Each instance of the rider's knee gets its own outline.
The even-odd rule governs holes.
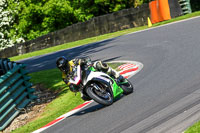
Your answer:
[[[94,67],[98,70],[100,71],[107,72],[109,69],[108,63],[107,65],[106,63],[102,61],[98,61],[94,63]]]

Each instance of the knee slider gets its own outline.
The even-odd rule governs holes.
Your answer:
[[[96,64],[97,69],[104,72],[107,72],[109,68],[107,64],[101,61],[98,61]]]

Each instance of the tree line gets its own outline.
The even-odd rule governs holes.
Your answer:
[[[31,40],[36,38],[42,35],[61,29],[78,22],[83,22],[88,20],[94,17],[110,13],[124,9],[132,7],[136,7],[148,0],[1,0],[0,3],[0,49],[22,42],[26,40]]]
[[[151,1],[152,0],[0,0],[0,50],[6,47],[14,45],[14,44],[22,42],[26,40],[31,40],[36,38],[42,35],[61,29],[78,22],[83,22],[88,20],[94,17],[114,12],[124,9],[134,7],[134,8],[144,3]],[[200,7],[197,0],[191,0],[192,6],[195,10],[199,10]]]

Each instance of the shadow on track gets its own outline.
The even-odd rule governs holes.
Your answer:
[[[93,112],[98,111],[107,107],[110,107],[108,106],[102,105],[95,102],[93,104],[95,103],[95,105],[88,107],[84,108],[86,109],[81,110],[78,112],[72,115],[72,116],[77,115],[75,116],[85,115],[85,114]],[[113,104],[117,102],[122,98],[125,96],[123,95],[119,97],[120,98],[115,99]],[[112,106],[111,104],[110,106]]]
[[[56,67],[55,63],[57,58],[61,56],[66,56],[69,60],[74,58],[78,58],[79,57],[97,53],[98,52],[100,52],[106,49],[108,49],[113,47],[115,46],[109,46],[109,43],[114,40],[118,38],[117,36],[116,38],[108,39],[100,42],[94,43],[89,44],[77,47],[64,50],[63,50],[48,54],[34,57],[26,59],[19,61],[18,62],[27,64],[27,68],[29,71],[30,72],[35,72],[43,70],[55,68]],[[112,58],[114,59],[118,58],[117,56],[116,58]]]
[[[88,108],[82,110],[72,115],[73,117],[74,115],[78,116],[82,115],[93,112],[100,110],[106,107],[106,106],[96,103],[96,104]]]

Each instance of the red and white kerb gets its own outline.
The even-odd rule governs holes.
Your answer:
[[[39,129],[33,132],[34,133],[39,133],[50,127],[66,118],[76,113],[87,106],[93,102],[93,100],[89,101],[88,101],[78,106],[69,112],[59,117],[46,125]],[[126,78],[128,78],[132,76],[139,71],[139,65],[134,63],[133,64],[129,63],[125,64],[124,64],[118,67],[118,69],[122,70],[118,72],[120,73],[120,74]],[[75,83],[75,84],[81,79],[78,79],[74,81]]]

